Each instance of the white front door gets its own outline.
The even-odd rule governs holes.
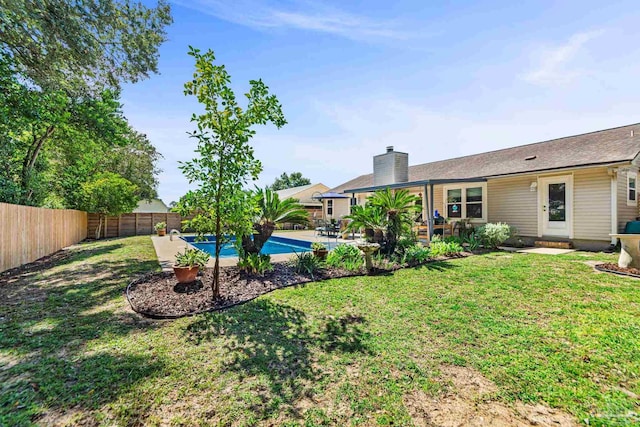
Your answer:
[[[539,178],[540,200],[540,207],[541,211],[539,214],[542,236],[551,236],[572,238],[572,199],[573,201],[572,186],[573,181],[571,175],[566,176],[562,176],[543,178]]]

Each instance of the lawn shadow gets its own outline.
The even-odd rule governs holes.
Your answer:
[[[22,267],[0,277],[0,364],[8,360],[8,365],[0,369],[0,424],[22,422],[26,424],[44,419],[44,424],[57,424],[56,420],[48,419],[54,414],[62,415],[72,410],[81,410],[86,416],[128,391],[137,383],[158,373],[164,365],[163,361],[146,354],[127,353],[117,349],[94,352],[87,348],[88,343],[106,336],[113,337],[124,336],[143,328],[147,330],[158,325],[128,311],[123,295],[127,283],[133,276],[159,269],[157,262],[116,250],[126,248],[126,243],[111,242],[95,247],[76,246],[48,259]]]
[[[293,307],[263,299],[258,299],[244,305],[222,312],[207,313],[186,327],[187,338],[196,345],[206,342],[219,342],[227,355],[221,357],[230,362],[223,367],[223,372],[235,372],[240,380],[262,378],[267,380],[269,393],[260,393],[260,404],[250,408],[262,418],[268,418],[280,412],[280,404],[286,405],[295,417],[302,418],[295,408],[297,400],[305,396],[312,399],[311,387],[326,375],[315,362],[319,353],[370,353],[367,343],[370,337],[364,330],[366,319],[361,316],[346,315],[340,318],[328,317],[315,322],[303,312]]]
[[[0,273],[0,288],[8,283],[12,283],[17,280],[23,280],[32,278],[45,271],[54,267],[60,267],[75,262],[79,262],[110,253],[123,247],[122,243],[111,244],[90,249],[82,248],[87,243],[81,243],[78,245],[70,248],[66,248],[32,262]]]
[[[438,271],[445,271],[453,269],[459,266],[452,264],[446,260],[440,261],[433,261],[429,262],[413,267],[414,270],[422,270],[422,269]]]

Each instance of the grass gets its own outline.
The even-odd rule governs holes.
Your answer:
[[[515,401],[542,402],[568,412],[589,425],[631,425],[638,421],[640,385],[640,281],[596,273],[585,261],[614,261],[615,255],[580,253],[558,256],[495,253],[438,263],[385,276],[339,279],[278,291],[231,310],[172,321],[149,321],[130,313],[122,292],[128,281],[138,274],[158,268],[150,239],[146,236],[82,244],[53,268],[32,271],[11,281],[0,282],[0,425],[29,425],[33,423],[128,425],[410,425],[412,421],[403,399],[416,391],[435,396],[448,385],[439,375],[442,365],[472,366],[498,386],[494,398],[511,406]]]

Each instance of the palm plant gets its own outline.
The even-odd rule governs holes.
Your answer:
[[[365,233],[370,229],[372,234],[367,236],[367,240],[382,244],[382,235],[387,226],[386,221],[386,216],[381,208],[368,204],[364,206],[358,205],[352,206],[350,215],[346,216],[345,219],[351,220],[347,226],[347,231],[359,231],[364,229]]]
[[[388,189],[376,191],[373,195],[368,198],[368,202],[374,207],[381,209],[386,216],[387,224],[385,239],[386,241],[385,249],[388,254],[392,254],[395,250],[398,239],[404,232],[410,232],[414,216],[422,208],[416,205],[418,197],[409,193],[409,191],[404,189],[395,191]]]
[[[290,198],[281,201],[278,194],[268,188],[263,189],[257,188],[253,192],[253,197],[257,207],[257,213],[253,223],[253,236],[241,236],[243,251],[248,254],[258,254],[261,250],[263,246],[270,237],[278,224],[289,223],[306,225],[309,221],[309,217],[308,213],[300,203],[296,199]]]

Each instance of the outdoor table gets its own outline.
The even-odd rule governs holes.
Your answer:
[[[619,267],[624,268],[633,268],[640,269],[640,234],[610,234],[610,236],[619,239],[621,243],[621,250],[618,262]]]

